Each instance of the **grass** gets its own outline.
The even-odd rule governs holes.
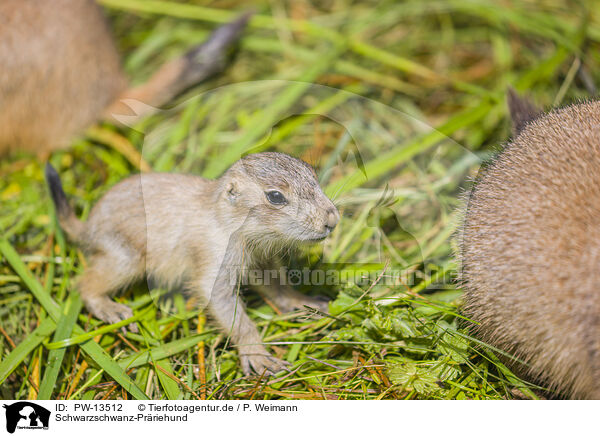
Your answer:
[[[66,241],[56,223],[43,179],[43,164],[23,154],[0,160],[0,357],[0,399],[145,399],[468,399],[535,398],[539,392],[510,372],[499,359],[504,354],[469,336],[468,323],[460,314],[461,291],[452,284],[456,273],[452,240],[461,193],[480,166],[509,136],[503,93],[509,84],[526,91],[541,104],[549,106],[589,96],[600,65],[600,17],[596,2],[459,0],[362,3],[345,0],[322,2],[254,2],[255,15],[232,64],[224,74],[195,88],[169,108],[130,128],[105,124],[93,127],[67,150],[54,153],[51,158],[79,215],[85,218],[96,201],[116,182],[141,170],[192,172],[214,178],[247,151],[276,150],[302,157],[316,166],[323,186],[344,214],[338,229],[323,245],[306,250],[288,261],[291,266],[333,270],[347,278],[333,285],[303,287],[305,292],[329,296],[331,316],[322,317],[308,311],[281,314],[254,293],[247,293],[248,310],[274,354],[291,362],[291,372],[273,377],[243,377],[235,349],[194,304],[176,292],[162,299],[165,290],[136,286],[116,298],[133,308],[140,333],[121,332],[124,324],[105,325],[88,315],[72,285],[86,262],[76,247]],[[229,20],[247,4],[230,0],[199,2],[101,0],[114,26],[125,67],[135,84],[144,80],[162,62],[204,39],[213,26]]]

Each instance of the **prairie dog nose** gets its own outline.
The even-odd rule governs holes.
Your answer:
[[[336,226],[339,221],[340,218],[338,210],[334,207],[331,208],[327,210],[327,220],[325,226],[329,231],[332,231]]]

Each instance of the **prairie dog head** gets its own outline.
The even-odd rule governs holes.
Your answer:
[[[221,209],[227,211],[243,223],[240,229],[248,240],[261,240],[267,242],[308,242],[319,241],[327,237],[336,226],[340,218],[338,210],[329,198],[321,190],[314,170],[308,163],[285,154],[272,152],[265,152],[246,156],[236,163],[221,177],[222,182]]]

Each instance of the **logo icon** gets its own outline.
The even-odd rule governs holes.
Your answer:
[[[22,401],[8,405],[4,405],[6,416],[6,428],[9,433],[14,433],[16,428],[23,429],[48,429],[50,416],[50,411],[41,406],[30,402]]]

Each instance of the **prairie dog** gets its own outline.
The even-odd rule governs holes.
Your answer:
[[[165,64],[145,83],[136,87],[129,87],[109,28],[99,6],[93,0],[1,0],[0,5],[0,117],[0,155],[16,149],[26,150],[45,157],[53,150],[65,146],[72,137],[94,122],[113,113],[132,114],[120,99],[136,99],[154,107],[163,105],[176,95],[224,67],[227,48],[237,39],[247,20],[247,15],[218,29],[206,43],[191,49],[188,53]]]
[[[481,171],[469,197],[460,241],[461,277],[466,297],[465,313],[479,324],[473,329],[482,339],[524,361],[526,365],[512,364],[521,375],[527,376],[562,396],[575,399],[600,399],[600,101],[583,102],[542,114],[535,106],[511,92],[509,98],[515,136],[494,161]]]
[[[253,266],[270,258],[278,251],[298,243],[322,240],[334,229],[339,219],[338,210],[320,188],[314,171],[309,164],[285,154],[266,152],[246,156],[234,164],[218,180],[208,180],[192,175],[155,173],[131,176],[110,189],[93,208],[86,223],[79,221],[67,201],[57,174],[48,163],[46,177],[61,226],[69,238],[80,246],[86,255],[88,266],[78,281],[77,287],[89,311],[98,318],[111,323],[131,317],[131,309],[109,299],[112,293],[145,276],[149,277],[166,287],[180,286],[196,293],[206,305],[209,313],[238,346],[242,369],[247,375],[250,371],[274,373],[284,368],[286,363],[270,355],[262,344],[260,335],[244,309],[244,304],[238,297],[236,280],[231,281],[232,271],[237,278]],[[322,301],[285,288],[277,291],[263,289],[282,309],[289,310],[307,305],[327,310]]]

